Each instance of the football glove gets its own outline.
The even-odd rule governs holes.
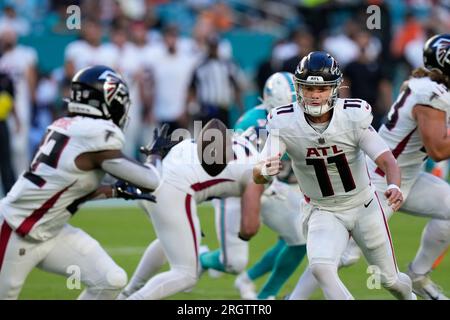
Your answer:
[[[156,197],[149,193],[144,192],[137,187],[130,184],[122,180],[118,180],[113,186],[112,184],[112,189],[113,197],[117,198],[121,198],[127,200],[147,200],[156,203]]]
[[[153,155],[157,155],[161,157],[162,160],[165,157],[172,147],[179,143],[181,141],[172,141],[170,135],[168,134],[169,126],[168,124],[164,124],[158,132],[157,128],[154,129],[154,133],[153,142],[144,147],[145,146],[140,146],[140,152],[148,156]]]

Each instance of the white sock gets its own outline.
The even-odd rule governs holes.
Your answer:
[[[167,261],[165,254],[159,240],[157,238],[148,246],[143,255],[129,283],[117,299],[121,300],[126,298],[144,286],[149,279],[160,270],[160,269]]]
[[[177,293],[193,287],[198,279],[194,276],[194,272],[191,277],[188,273],[173,269],[167,272],[160,273],[149,280],[142,288],[135,292],[126,299],[129,300],[159,300],[170,296]]]
[[[354,299],[351,294],[342,282],[338,276],[337,269],[336,265],[320,263],[315,263],[310,266],[312,273],[317,280],[327,300],[350,300]]]
[[[120,291],[120,289],[115,290],[111,289],[101,289],[87,288],[78,296],[77,300],[115,300]]]
[[[310,267],[308,266],[304,271],[292,293],[291,293],[288,300],[308,300],[315,290],[319,288],[319,284],[312,272]]]
[[[422,234],[421,244],[415,258],[411,264],[411,268],[414,273],[421,274],[425,274],[431,271],[432,266],[435,261],[444,251],[450,243],[450,221],[446,220],[432,219],[426,226]]]

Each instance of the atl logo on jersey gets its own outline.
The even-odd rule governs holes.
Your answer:
[[[319,157],[323,156],[325,157],[330,155],[334,155],[344,152],[335,145],[331,145],[333,146],[322,147],[314,148],[316,147],[307,148],[307,153],[306,157]]]

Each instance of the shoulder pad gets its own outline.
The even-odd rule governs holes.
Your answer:
[[[426,105],[446,112],[450,112],[450,94],[447,87],[434,81],[427,77],[422,78],[413,78],[408,81],[408,85],[418,104]]]
[[[267,122],[267,127],[271,129],[276,128],[284,128],[288,126],[292,120],[293,116],[295,112],[295,105],[293,104],[289,104],[291,105],[281,106],[272,109],[269,113],[267,117],[268,123]]]
[[[61,118],[55,121],[49,128],[59,131],[63,130],[71,137],[79,139],[87,151],[116,150],[120,150],[123,148],[125,141],[124,135],[120,128],[110,121],[85,117],[76,117],[74,118]]]
[[[360,128],[367,128],[371,125],[373,117],[372,113],[372,109],[370,105],[367,101],[360,99],[346,98],[348,99],[339,99],[338,103],[342,109],[342,113],[347,119],[356,124]]]

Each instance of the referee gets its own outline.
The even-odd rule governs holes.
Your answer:
[[[228,128],[230,127],[229,114],[231,107],[236,103],[241,114],[243,111],[243,107],[241,99],[241,87],[239,81],[238,68],[232,61],[220,57],[218,53],[219,39],[215,36],[208,38],[207,45],[207,57],[195,70],[189,87],[188,104],[196,101],[200,107],[200,111],[193,117],[197,120],[201,120],[205,123],[212,118],[219,118]]]

